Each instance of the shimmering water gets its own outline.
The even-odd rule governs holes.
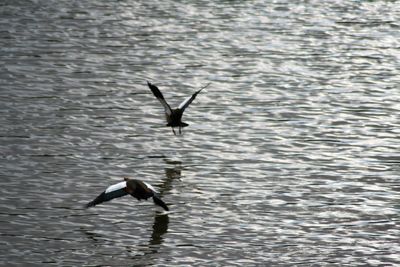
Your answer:
[[[400,181],[399,127],[400,95],[400,6],[398,1],[51,1],[5,1],[0,6],[0,266],[362,266],[394,266],[400,264]],[[125,175],[151,182],[160,192],[172,211],[167,216],[156,213],[151,201],[139,202],[129,197],[121,198],[87,210],[81,208],[111,184],[121,181]],[[164,125],[163,109],[147,87],[146,79],[158,85],[171,105],[175,106],[198,88],[211,81],[211,86],[201,92],[185,114],[184,120],[191,125],[184,129],[184,135],[175,137]]]

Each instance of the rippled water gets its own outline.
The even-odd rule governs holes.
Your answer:
[[[400,82],[400,7],[397,1],[59,1],[6,1],[0,3],[0,184],[0,266],[281,266],[388,266],[400,264],[399,228],[400,168],[399,140]],[[128,197],[117,199],[88,210],[81,208],[109,185],[120,181],[124,175],[146,180],[158,188],[172,211],[167,215],[157,214],[151,202],[140,202]],[[210,86],[201,92],[185,114],[184,119],[189,125],[182,136],[174,136],[169,128],[164,127],[163,109],[147,87],[146,80],[157,84],[173,107],[208,81]]]

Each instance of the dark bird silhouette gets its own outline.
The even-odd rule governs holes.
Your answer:
[[[167,122],[166,126],[167,126],[171,127],[174,134],[175,135],[177,134],[176,133],[174,129],[175,127],[179,127],[179,134],[183,133],[182,132],[181,128],[188,126],[189,124],[182,122],[182,117],[185,110],[192,102],[196,97],[198,93],[199,93],[210,84],[210,83],[203,87],[197,91],[192,95],[184,100],[176,109],[171,109],[171,108],[164,98],[164,97],[158,87],[154,85],[147,81],[147,83],[149,87],[154,95],[160,102],[163,105]]]
[[[130,194],[130,195],[138,200],[144,199],[146,200],[151,197],[152,197],[155,204],[162,207],[163,209],[167,211],[169,210],[167,206],[161,199],[157,191],[149,184],[145,182],[135,179],[130,179],[125,177],[123,182],[118,183],[110,186],[103,192],[92,201],[85,205],[86,208],[92,207],[107,201]]]

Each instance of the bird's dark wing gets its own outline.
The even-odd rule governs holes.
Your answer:
[[[161,206],[164,210],[169,211],[169,208],[168,207],[161,199],[157,194],[154,194],[153,199],[154,203],[159,206]]]
[[[158,88],[158,87],[154,85],[147,81],[147,83],[149,87],[154,95],[160,102],[163,106],[166,114],[170,116],[172,113],[171,107],[169,105],[164,98],[161,92]]]
[[[156,205],[161,206],[164,210],[169,211],[169,209],[166,204],[162,201],[159,195],[159,192],[150,184],[146,182],[143,182],[144,185],[153,192],[153,201]]]
[[[210,83],[208,84],[199,90],[194,93],[194,94],[187,98],[179,105],[179,109],[183,110],[181,111],[183,112],[192,102],[196,97],[198,93],[199,93],[210,84]]]
[[[92,201],[85,205],[86,208],[92,207],[101,203],[112,200],[112,199],[124,196],[128,194],[126,191],[126,181],[125,181],[113,185],[108,187],[108,188]]]

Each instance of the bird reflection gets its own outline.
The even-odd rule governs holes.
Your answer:
[[[102,238],[102,236],[94,232],[88,230],[82,227],[81,226],[80,231],[84,233],[87,238],[93,242],[96,243],[100,242]]]
[[[165,178],[164,178],[159,190],[161,195],[171,190],[172,188],[172,184],[175,179],[180,179],[181,177],[181,169],[182,171],[181,161],[175,161],[165,160],[167,164],[174,165],[171,167],[166,167],[165,170]]]
[[[170,167],[165,168],[165,177],[162,183],[159,188],[160,196],[162,196],[167,193],[172,189],[172,183],[175,179],[179,179],[181,176],[181,169],[182,171],[181,161],[172,161],[165,159],[166,163],[174,165],[172,168]],[[154,218],[153,231],[149,242],[150,248],[161,244],[163,240],[161,236],[167,232],[168,228],[169,219],[168,214],[158,214],[156,213]],[[151,250],[155,253],[157,251]]]
[[[168,231],[168,229],[169,219],[168,214],[163,214],[161,215],[155,215],[154,219],[153,230],[149,244],[149,247],[151,247],[153,253],[156,253],[163,240],[162,236]]]
[[[159,250],[164,240],[163,236],[166,232],[167,234],[169,221],[168,213],[155,213],[153,226],[153,230],[148,244],[142,254],[134,256],[135,261],[146,260],[147,264],[149,260],[149,255],[158,253],[158,249]],[[158,188],[160,196],[161,198],[172,189],[172,184],[175,179],[181,179],[182,161],[165,159],[163,160],[169,165],[173,165],[165,168],[165,177],[162,181]]]

